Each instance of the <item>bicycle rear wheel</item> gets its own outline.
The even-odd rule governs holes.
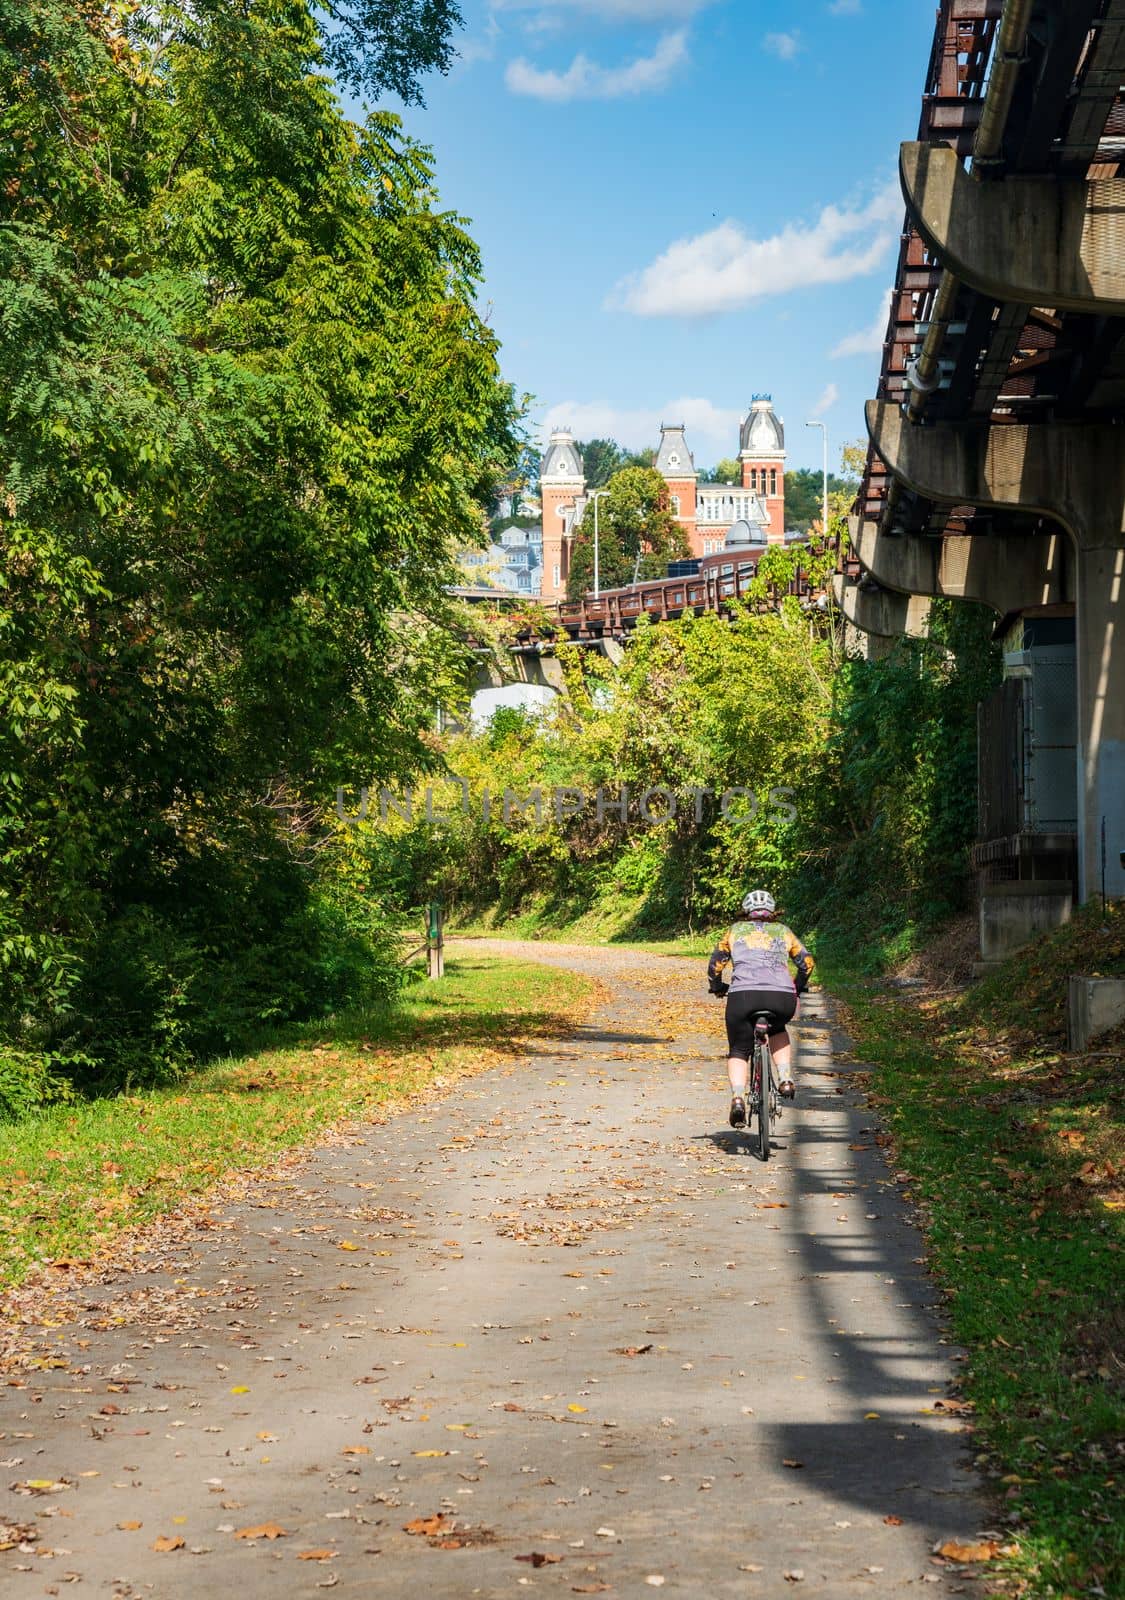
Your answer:
[[[756,1076],[758,1088],[757,1105],[760,1159],[768,1161],[771,1147],[770,1128],[770,1071],[768,1045],[761,1043],[756,1046]]]

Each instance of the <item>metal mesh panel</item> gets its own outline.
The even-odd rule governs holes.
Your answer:
[[[1076,668],[1073,656],[1054,657],[1036,652],[1032,661],[1027,807],[1027,824],[1034,833],[1072,831],[1077,825],[1077,697]]]

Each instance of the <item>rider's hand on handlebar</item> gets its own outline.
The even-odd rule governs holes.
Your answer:
[[[716,975],[709,980],[709,992],[713,995],[720,998],[724,998],[727,994],[729,990],[729,984],[723,982],[721,978]]]

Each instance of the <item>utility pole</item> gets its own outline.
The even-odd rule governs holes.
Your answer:
[[[609,491],[605,489],[595,491],[590,497],[594,508],[594,579],[593,598],[600,598],[600,572],[599,563],[600,559],[599,544],[599,524],[598,501]]]
[[[820,420],[809,420],[806,426],[820,429],[822,433],[823,455],[822,478],[822,535],[827,541],[828,533],[828,439],[826,423]]]

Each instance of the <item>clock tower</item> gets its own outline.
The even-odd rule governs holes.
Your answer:
[[[784,440],[784,425],[774,412],[771,395],[761,394],[753,397],[750,412],[743,420],[740,432],[740,460],[742,471],[742,487],[756,493],[768,512],[767,539],[769,543],[785,543],[784,479],[786,454]]]

